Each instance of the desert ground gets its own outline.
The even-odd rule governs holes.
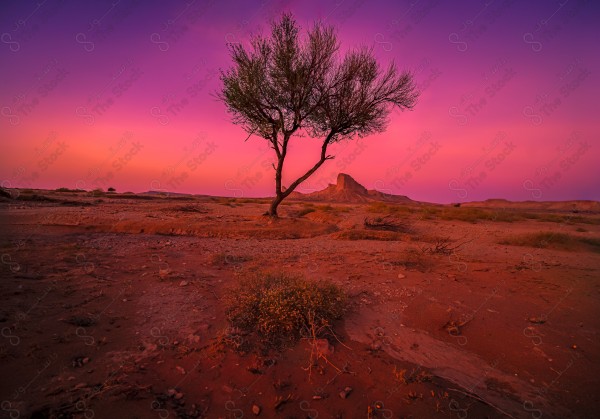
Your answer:
[[[514,203],[500,200],[458,205],[444,205],[364,199],[354,202],[302,200],[300,195],[282,203],[278,220],[263,216],[270,200],[169,195],[72,191],[12,190],[0,201],[1,231],[0,386],[1,418],[236,418],[249,417],[314,418],[531,418],[598,417],[600,410],[600,207],[598,202]],[[251,345],[253,337],[230,326],[222,300],[242,278],[265,272],[286,272],[314,281],[330,280],[347,293],[347,310],[326,340],[302,339],[283,349]],[[318,357],[312,351],[319,344]]]

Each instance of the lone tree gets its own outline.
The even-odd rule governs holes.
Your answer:
[[[326,161],[335,157],[327,153],[328,146],[343,139],[351,139],[385,131],[388,116],[393,106],[403,109],[412,109],[417,101],[418,93],[411,72],[399,72],[393,62],[386,69],[382,69],[373,54],[372,48],[363,47],[349,51],[341,58],[338,53],[339,45],[334,28],[317,22],[304,38],[299,38],[299,27],[291,14],[283,14],[280,20],[272,23],[270,37],[256,36],[251,40],[251,49],[247,50],[239,43],[228,44],[234,66],[221,72],[222,90],[218,92],[218,98],[225,103],[234,123],[242,126],[249,135],[257,135],[268,141],[276,154],[275,177],[275,196],[267,213],[270,217],[277,217],[277,207],[297,186],[308,178]],[[286,188],[282,184],[282,175],[290,139],[295,135],[302,134],[323,140],[319,160],[301,176]]]

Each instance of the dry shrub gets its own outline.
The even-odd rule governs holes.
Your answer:
[[[401,241],[405,239],[405,235],[401,233],[390,231],[362,230],[363,229],[352,229],[348,230],[345,230],[336,235],[336,238],[342,240],[368,240],[391,241]]]
[[[312,330],[318,330],[322,333],[329,329],[334,320],[341,318],[345,310],[346,300],[344,293],[339,287],[330,282],[324,281],[314,282],[298,277],[281,274],[263,274],[241,280],[237,286],[229,293],[226,299],[226,314],[232,326],[251,333],[255,332],[264,343],[278,345],[294,342],[303,336],[309,336]]]
[[[407,233],[412,231],[410,224],[399,219],[388,215],[383,217],[371,217],[373,218],[366,217],[363,222],[365,229],[378,230],[400,232],[405,232]]]
[[[429,244],[421,247],[421,251],[425,254],[427,253],[432,254],[439,254],[448,255],[458,253],[464,245],[469,243],[474,239],[467,239],[465,236],[457,241],[452,240],[448,237],[435,237],[430,239],[429,240]]]

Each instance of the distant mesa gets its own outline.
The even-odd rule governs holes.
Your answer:
[[[323,190],[305,194],[295,191],[289,195],[289,199],[308,201],[338,202],[347,203],[359,203],[380,201],[391,202],[415,202],[406,196],[389,194],[374,190],[368,190],[349,175],[340,172],[337,177],[337,184],[331,184]]]

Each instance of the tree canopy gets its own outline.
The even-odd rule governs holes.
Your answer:
[[[335,158],[326,152],[329,145],[345,138],[363,137],[386,129],[390,111],[395,106],[401,109],[413,109],[418,96],[412,73],[405,71],[400,73],[393,62],[383,70],[374,56],[372,48],[362,47],[350,50],[341,58],[337,35],[333,27],[317,22],[301,39],[300,29],[291,14],[283,14],[279,21],[272,22],[270,36],[256,35],[251,41],[249,50],[239,43],[228,44],[233,64],[229,69],[221,71],[222,88],[218,96],[232,116],[233,122],[242,126],[248,134],[260,136],[269,142],[277,157],[275,169],[276,194],[268,214],[276,217],[278,204],[326,161]],[[301,129],[311,137],[323,139],[320,158],[308,171],[285,188],[282,184],[282,174],[290,138]]]

